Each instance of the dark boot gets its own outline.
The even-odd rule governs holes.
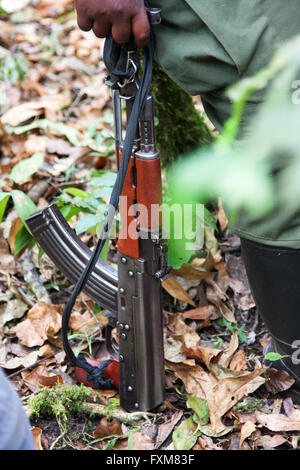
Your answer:
[[[300,250],[288,249],[263,245],[241,238],[242,254],[252,293],[259,312],[272,336],[272,342],[267,351],[271,351],[290,356],[271,363],[272,367],[285,370],[296,380],[293,389],[293,398],[300,402]]]

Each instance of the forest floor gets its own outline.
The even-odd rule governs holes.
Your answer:
[[[3,2],[11,14],[0,16],[0,200],[0,215],[4,214],[0,230],[0,365],[13,382],[29,414],[38,450],[71,449],[159,450],[166,449],[229,450],[300,449],[300,407],[293,402],[291,390],[293,379],[286,374],[264,364],[264,348],[270,340],[266,327],[259,318],[249,287],[241,256],[239,239],[228,232],[228,222],[220,201],[213,213],[217,229],[207,226],[205,232],[205,253],[172,273],[172,278],[163,283],[166,396],[164,403],[151,414],[137,417],[123,414],[118,405],[118,391],[82,392],[78,399],[79,409],[49,407],[49,403],[61,404],[76,382],[73,368],[66,360],[60,337],[62,309],[73,287],[46,255],[41,254],[22,224],[28,214],[58,200],[70,217],[70,222],[91,249],[97,237],[89,227],[100,222],[114,180],[115,170],[111,97],[103,79],[106,74],[101,57],[102,42],[89,33],[78,30],[72,0],[27,0]],[[82,293],[76,303],[69,325],[74,351],[86,351],[101,360],[108,358],[103,341],[107,320],[102,309]],[[45,389],[50,391],[43,399],[48,412],[37,415],[37,401]],[[106,258],[113,266],[115,262],[115,243],[111,242]],[[90,189],[98,191],[97,207],[87,201]]]

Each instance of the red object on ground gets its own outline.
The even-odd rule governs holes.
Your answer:
[[[119,361],[113,360],[106,368],[104,372],[104,377],[106,380],[111,379],[115,388],[119,391]],[[75,369],[75,375],[78,382],[82,383],[88,387],[95,388],[92,382],[87,381],[88,372],[81,368],[77,367]],[[102,363],[94,359],[90,358],[86,358],[88,363],[95,367]]]

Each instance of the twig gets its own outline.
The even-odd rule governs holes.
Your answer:
[[[81,412],[88,414],[95,414],[101,416],[108,416],[116,419],[120,421],[131,425],[136,423],[142,420],[147,420],[148,422],[150,418],[156,418],[160,415],[154,413],[144,412],[137,412],[129,413],[125,411],[120,407],[116,407],[112,408],[113,407],[93,403],[83,402],[81,405]]]
[[[37,361],[31,365],[30,365],[19,370],[7,376],[10,378],[10,379],[14,377],[27,370],[33,369],[39,365],[42,362],[53,357],[54,357],[54,353],[53,353]]]

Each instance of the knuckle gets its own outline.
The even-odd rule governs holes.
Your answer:
[[[150,31],[143,31],[139,32],[137,36],[137,40],[141,42],[142,43],[144,43],[148,41],[150,36]]]

